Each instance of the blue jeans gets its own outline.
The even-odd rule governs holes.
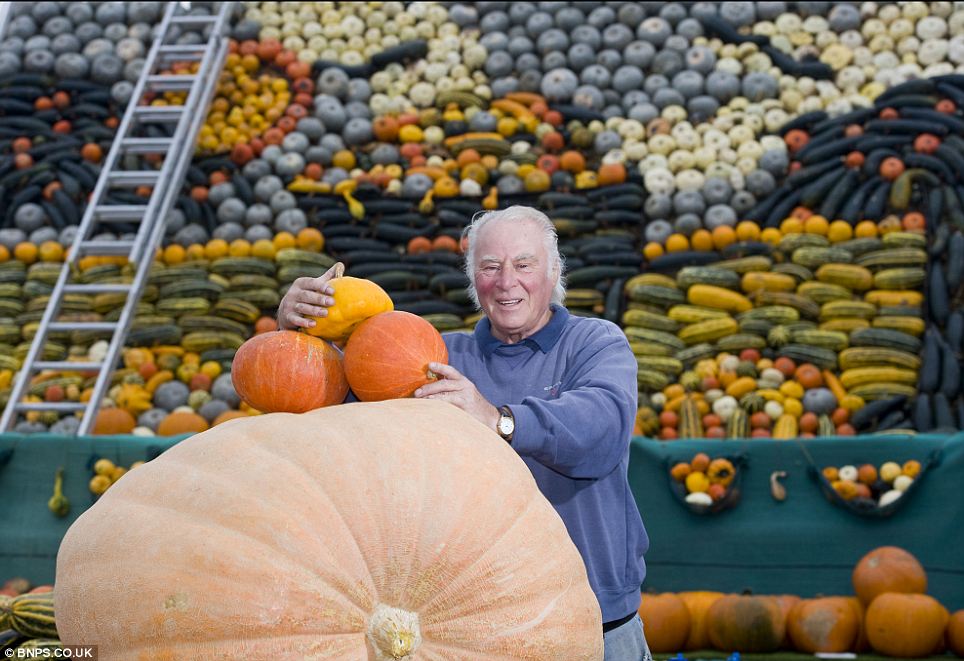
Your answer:
[[[643,624],[638,614],[633,619],[619,627],[608,632],[604,633],[604,661],[652,661],[652,657],[645,638]]]

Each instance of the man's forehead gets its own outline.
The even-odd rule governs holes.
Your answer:
[[[538,258],[537,254],[529,251],[525,251],[512,256],[512,260],[534,260]],[[493,254],[485,254],[480,257],[480,261],[484,262],[487,261],[495,261],[497,262],[502,260],[502,258]]]

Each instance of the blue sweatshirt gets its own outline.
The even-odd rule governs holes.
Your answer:
[[[496,406],[508,405],[516,419],[512,444],[531,471],[540,490],[554,506],[584,560],[591,586],[599,602],[604,623],[635,613],[640,604],[640,588],[645,575],[644,555],[650,543],[628,483],[629,444],[637,406],[637,363],[624,334],[616,325],[604,320],[572,316],[565,308],[554,305],[550,322],[534,335],[516,344],[504,344],[492,335],[489,321],[483,317],[473,333],[444,333],[450,364],[474,383],[482,395]]]

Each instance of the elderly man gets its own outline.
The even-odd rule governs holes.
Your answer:
[[[574,317],[563,306],[565,288],[555,229],[550,220],[535,208],[515,206],[478,215],[464,232],[468,239],[466,269],[472,298],[484,314],[473,334],[445,333],[450,365],[429,365],[441,378],[418,389],[414,396],[443,400],[459,407],[501,435],[528,465],[542,493],[555,507],[584,560],[590,583],[602,610],[606,661],[640,661],[651,658],[638,613],[648,538],[627,481],[629,444],[637,404],[636,361],[625,336],[616,325],[604,320]],[[279,322],[284,329],[314,325],[306,316],[323,316],[332,302],[331,271],[318,278],[302,278],[295,282],[279,307]]]

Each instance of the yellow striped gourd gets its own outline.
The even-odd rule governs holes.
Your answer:
[[[711,342],[723,337],[738,332],[739,326],[736,320],[731,317],[724,317],[726,318],[713,319],[686,326],[678,332],[678,337],[688,345],[706,342]]]
[[[753,308],[753,305],[748,298],[737,292],[711,285],[694,285],[687,291],[687,300],[691,304],[720,309],[730,312],[744,312]]]
[[[820,266],[816,271],[815,276],[818,281],[840,285],[856,291],[864,291],[873,288],[873,275],[867,268],[853,264],[827,263]]]

